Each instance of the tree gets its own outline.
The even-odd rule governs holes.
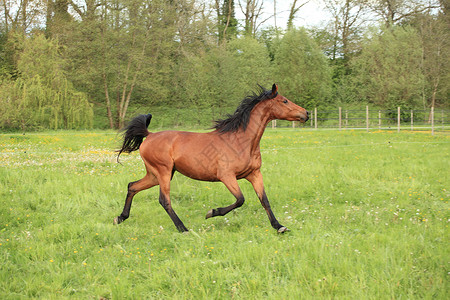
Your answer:
[[[85,17],[81,22],[75,23],[71,35],[71,39],[65,40],[68,47],[67,58],[74,62],[71,67],[71,73],[77,85],[85,87],[93,98],[103,102],[108,123],[111,128],[123,127],[127,117],[129,107],[132,102],[142,102],[146,101],[154,103],[168,98],[173,61],[177,38],[176,31],[178,17],[177,10],[181,11],[181,1],[147,0],[107,0],[98,7],[97,17],[92,19]]]
[[[360,101],[373,103],[378,106],[387,108],[394,109],[398,106],[405,108],[413,108],[418,106],[421,101],[421,96],[424,84],[424,77],[422,72],[421,59],[421,43],[418,33],[412,27],[401,27],[395,26],[390,28],[386,28],[381,32],[372,32],[366,39],[364,43],[361,55],[353,60],[352,64],[356,89],[354,92],[360,96]]]
[[[381,18],[385,23],[386,28],[392,25],[398,24],[404,19],[416,15],[433,8],[439,8],[439,0],[433,0],[429,1],[427,0],[378,0],[366,2],[367,4],[373,12]]]
[[[0,2],[0,23],[0,27],[5,34],[11,31],[20,32],[24,34],[34,27],[39,25],[40,19],[43,15],[43,11],[45,11],[43,2],[39,0],[20,0],[22,1],[14,0],[4,0]]]
[[[63,39],[67,33],[69,24],[72,20],[72,17],[69,12],[69,0],[47,0],[46,23],[46,33],[47,37]]]
[[[315,39],[329,58],[332,69],[333,87],[333,99],[338,102],[343,103],[353,102],[355,99],[351,86],[351,79],[350,77],[352,70],[349,64],[352,57],[357,54],[360,48],[364,27],[366,7],[366,0],[323,0],[326,10],[331,14],[331,18],[326,27],[312,30]]]
[[[280,36],[282,36],[283,32],[280,28],[270,26],[265,28],[261,30],[260,31],[257,37],[258,41],[265,46],[269,54],[269,56],[272,63],[274,59],[281,40]]]
[[[422,68],[426,81],[423,92],[423,104],[424,108],[445,105],[448,100],[448,93],[450,89],[450,42],[449,44],[450,35],[445,14],[441,13],[436,16],[428,14],[423,14],[416,17],[411,23],[418,30],[421,42],[422,60]]]
[[[359,40],[357,38],[361,32],[362,24],[366,21],[363,17],[364,13],[364,8],[366,5],[365,0],[324,0],[326,8],[331,14],[332,16],[331,26],[333,35],[333,49],[331,59],[334,61],[341,58],[346,66],[348,62],[350,53],[354,51],[355,45]]]
[[[0,85],[0,108],[2,117],[0,126],[5,127],[26,129],[43,127],[55,129],[62,128],[90,128],[92,124],[93,112],[85,94],[74,89],[72,84],[66,78],[63,66],[64,62],[60,53],[60,47],[56,41],[48,40],[42,35],[36,35],[32,38],[18,39],[23,44],[18,47],[23,49],[18,59],[17,66],[20,75],[16,80],[4,78]]]
[[[227,51],[231,58],[231,63],[229,66],[229,76],[234,79],[229,88],[230,91],[234,89],[234,99],[240,99],[247,95],[249,91],[253,91],[258,84],[265,85],[270,84],[269,80],[271,79],[270,59],[267,49],[254,38],[244,36],[244,37],[230,41],[227,45]]]
[[[244,29],[244,33],[248,36],[255,37],[258,27],[262,24],[270,18],[268,18],[260,22],[258,22],[262,14],[263,10],[263,1],[257,0],[245,0],[244,4],[239,0],[239,6],[245,18]]]
[[[331,89],[331,74],[327,59],[321,50],[311,37],[310,38],[304,28],[289,30],[282,39],[275,55],[274,68],[275,81],[279,83],[283,88],[284,94],[293,101],[298,102],[307,107],[313,107],[319,105],[326,105],[330,95]]]
[[[217,45],[217,41],[216,24],[213,17],[214,11],[205,4],[197,1],[184,0],[179,2],[175,22],[175,40],[178,41],[177,51],[177,55],[182,56],[189,53],[194,55],[202,52],[205,48],[209,48]]]
[[[217,15],[217,25],[218,31],[219,43],[223,42],[224,40],[228,40],[237,36],[237,30],[238,22],[235,16],[235,5],[234,0],[223,0],[222,4],[219,0],[215,0],[215,7]]]
[[[302,7],[307,4],[310,0],[307,1],[302,3],[297,6],[297,1],[299,0],[294,0],[292,4],[291,5],[290,11],[287,23],[287,29],[289,30],[293,28],[293,22],[295,18],[295,16]]]
[[[266,48],[256,40],[250,37],[241,37],[243,38],[233,39],[224,45],[213,48],[207,51],[202,51],[196,55],[191,55],[180,61],[176,74],[177,78],[178,98],[177,102],[184,106],[188,103],[193,107],[200,108],[214,107],[226,109],[236,106],[238,101],[256,88],[258,84],[267,85],[270,78],[270,59]]]

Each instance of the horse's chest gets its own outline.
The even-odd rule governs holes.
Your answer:
[[[251,160],[250,161],[249,168],[253,170],[258,169],[260,169],[262,163],[260,154],[258,152],[258,155],[253,156]]]
[[[237,173],[236,171],[237,178],[243,178],[247,176],[254,171],[261,168],[261,156],[259,155],[253,155],[249,157],[248,157],[247,161],[239,167],[237,169]]]

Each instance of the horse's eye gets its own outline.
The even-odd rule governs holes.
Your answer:
[[[289,102],[286,100],[284,100],[283,103],[287,104]]]

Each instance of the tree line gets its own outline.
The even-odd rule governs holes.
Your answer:
[[[310,28],[295,27],[294,20],[306,1],[291,1],[287,24],[276,24],[277,1],[248,0],[3,0],[0,10],[0,125],[3,129],[122,127],[134,111],[144,108],[189,109],[194,112],[210,111],[212,116],[218,116],[233,109],[241,99],[260,84],[264,86],[276,82],[285,96],[304,107],[373,106],[389,109],[399,106],[405,109],[448,106],[450,79],[449,41],[450,7],[447,1],[397,0],[321,0],[331,19],[322,25]],[[273,4],[273,14],[268,17],[261,12]],[[275,18],[275,26],[264,26],[269,18]],[[237,9],[244,16],[242,21],[236,18]]]

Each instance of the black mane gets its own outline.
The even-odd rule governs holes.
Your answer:
[[[226,118],[214,121],[215,125],[211,128],[217,129],[220,133],[231,132],[237,132],[241,126],[245,132],[247,126],[250,119],[250,114],[255,105],[259,103],[264,100],[271,99],[276,97],[277,93],[273,94],[271,90],[266,90],[263,86],[258,85],[259,89],[259,94],[254,93],[245,97],[232,115],[228,114]]]

